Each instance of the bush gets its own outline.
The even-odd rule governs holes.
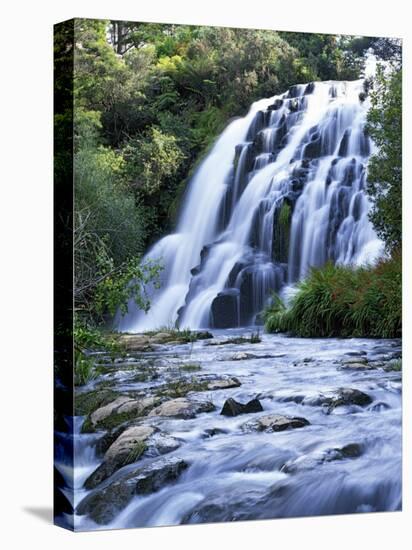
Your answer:
[[[298,284],[298,291],[287,309],[278,296],[274,296],[272,303],[266,310],[264,314],[266,329],[270,332],[290,332],[301,337],[378,337],[385,338],[400,337],[401,331],[402,294],[401,256],[398,252],[391,260],[383,260],[374,267],[364,267],[355,269],[345,266],[335,266],[330,263],[319,269],[313,269],[306,280]]]

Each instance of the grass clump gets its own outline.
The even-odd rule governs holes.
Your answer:
[[[189,329],[180,329],[176,327],[172,326],[163,326],[151,331],[147,331],[144,333],[146,336],[153,337],[157,336],[159,334],[168,334],[168,338],[165,338],[165,342],[170,341],[180,341],[185,343],[189,343],[196,340],[196,334]]]
[[[297,292],[288,309],[278,296],[274,296],[271,304],[264,313],[265,325],[267,332],[287,332],[304,337],[369,337],[388,338],[399,337],[401,333],[402,301],[401,282],[401,258],[400,254],[390,259],[383,260],[373,267],[354,268],[346,266],[336,266],[331,263],[326,264],[323,268],[313,269],[307,279],[299,283]]]
[[[135,462],[140,459],[140,458],[147,449],[147,444],[143,441],[138,441],[126,456],[124,460],[123,465],[127,465]]]
[[[78,393],[75,394],[75,414],[82,416],[89,415],[96,410],[115,400],[120,394],[117,392],[110,390],[95,390],[90,392]]]
[[[196,372],[201,370],[201,365],[198,363],[189,363],[187,364],[182,365],[178,368],[182,371],[187,372]]]

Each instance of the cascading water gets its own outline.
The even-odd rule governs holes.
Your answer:
[[[147,315],[130,303],[129,314],[117,320],[119,330],[135,332],[177,323],[182,327],[197,328],[210,326],[222,328],[251,325],[258,321],[258,315],[273,292],[306,276],[310,267],[323,265],[327,260],[342,264],[361,264],[375,260],[382,252],[382,247],[368,219],[369,203],[364,191],[367,161],[371,151],[371,143],[364,130],[369,101],[359,99],[364,84],[361,80],[352,82],[322,82],[293,86],[283,95],[261,100],[253,104],[247,116],[230,123],[192,179],[176,232],[159,241],[146,256],[164,265],[160,290],[151,289],[151,309]]]

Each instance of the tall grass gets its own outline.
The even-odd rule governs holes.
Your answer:
[[[397,254],[388,260],[383,260],[374,267],[353,268],[345,266],[336,266],[331,263],[326,264],[323,268],[313,269],[307,279],[298,284],[298,291],[287,309],[278,296],[274,296],[271,304],[264,313],[265,327],[270,332],[290,332],[301,337],[376,337],[387,338],[401,336],[402,292],[401,255]]]

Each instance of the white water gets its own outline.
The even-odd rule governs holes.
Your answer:
[[[160,261],[164,267],[160,290],[151,289],[151,308],[148,314],[140,311],[131,302],[127,316],[118,319],[118,330],[136,332],[176,324],[193,329],[207,326],[224,327],[253,324],[273,291],[306,276],[311,266],[321,266],[328,260],[343,264],[362,264],[375,261],[382,253],[382,244],[377,238],[368,218],[369,204],[364,191],[367,162],[372,146],[364,132],[368,101],[360,102],[359,95],[363,88],[362,81],[350,82],[318,82],[312,90],[303,85],[296,86],[283,95],[255,102],[246,117],[234,121],[225,130],[191,181],[176,232],[159,241],[148,253],[147,258]],[[279,227],[280,211],[286,203],[292,210],[289,247],[284,258],[277,251],[280,237],[275,234],[275,227]],[[271,110],[276,100],[280,104]]]

